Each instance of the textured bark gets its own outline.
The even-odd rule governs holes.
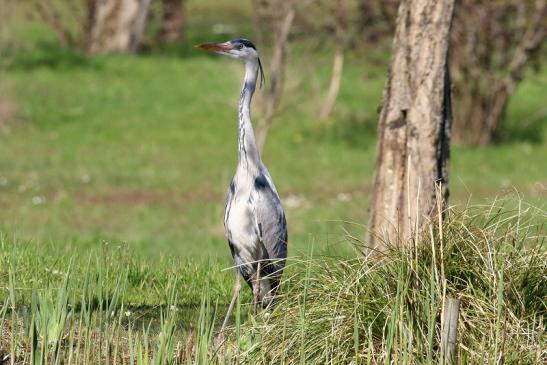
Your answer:
[[[94,7],[93,24],[91,28],[91,34],[88,51],[92,53],[131,52],[136,52],[141,42],[144,32],[147,20],[149,8],[151,0],[96,0]]]
[[[450,67],[453,84],[453,98],[455,106],[452,137],[454,141],[476,146],[483,146],[499,140],[505,117],[505,110],[514,91],[525,76],[527,69],[541,67],[542,46],[545,42],[547,30],[544,23],[547,16],[547,0],[458,0],[455,4],[450,46],[451,50]],[[366,39],[377,40],[391,35],[394,30],[392,19],[396,16],[398,0],[360,0],[360,29]]]
[[[449,35],[453,11],[454,0],[402,0],[399,9],[390,67],[379,124],[379,135],[370,222],[370,244],[380,250],[386,240],[393,244],[408,244],[412,235],[417,234],[426,220],[439,216],[436,198],[439,185],[443,202],[448,198],[448,168],[451,115],[450,84],[447,62]]]
[[[162,15],[159,33],[159,40],[165,43],[174,43],[179,41],[183,38],[185,19],[185,15],[184,0],[162,0]]]
[[[264,95],[264,113],[258,124],[257,137],[257,144],[260,151],[262,151],[266,140],[267,134],[277,112],[279,107],[284,87],[288,37],[292,26],[295,15],[295,5],[292,1],[288,1],[281,4],[279,19],[273,22],[273,53],[269,66],[270,82],[266,85],[266,89]]]

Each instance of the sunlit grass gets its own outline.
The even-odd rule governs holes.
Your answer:
[[[5,208],[0,211],[1,228],[24,239],[38,239],[42,242],[75,242],[77,247],[87,248],[102,240],[125,242],[149,254],[172,253],[183,256],[195,256],[205,252],[223,257],[225,244],[221,220],[224,195],[236,163],[236,136],[235,119],[241,66],[231,60],[195,55],[190,52],[183,57],[154,54],[138,57],[116,56],[78,60],[71,66],[54,67],[24,54],[3,74],[1,87],[17,105],[18,115],[0,132],[0,201]],[[328,234],[334,243],[340,220],[366,222],[375,155],[375,127],[384,79],[382,67],[361,62],[357,56],[349,57],[337,110],[330,121],[320,124],[315,117],[328,78],[329,52],[319,57],[316,66],[308,66],[311,55],[295,55],[288,74],[292,76],[280,115],[270,134],[264,157],[286,205],[292,248],[304,253],[312,233],[319,243],[316,252],[326,252],[339,249],[336,245],[323,245]],[[466,201],[471,195],[474,201],[518,189],[525,198],[538,201],[545,197],[546,142],[518,141],[478,150],[455,146],[452,155],[450,177],[453,202]],[[515,120],[526,116],[523,110],[536,110],[542,106],[536,83],[545,82],[539,77],[524,85],[513,101],[508,115]],[[67,57],[60,53],[50,59]],[[261,115],[257,104],[255,116]]]
[[[211,2],[193,2],[187,43],[134,56],[88,57],[56,46],[54,34],[35,22],[13,28],[17,43],[0,62],[0,91],[15,107],[15,113],[0,128],[0,363],[151,364],[264,363],[338,364],[439,363],[442,304],[449,295],[462,298],[458,345],[459,363],[540,363],[545,359],[546,283],[545,216],[547,149],[544,109],[546,73],[542,72],[524,81],[509,105],[503,144],[477,150],[454,145],[450,173],[451,203],[484,202],[484,198],[517,193],[541,208],[525,211],[520,200],[451,212],[442,230],[432,226],[415,251],[391,248],[380,262],[360,255],[376,150],[375,129],[387,65],[386,48],[362,49],[348,53],[338,102],[332,119],[320,124],[316,117],[328,84],[331,52],[329,44],[317,48],[298,38],[291,45],[287,89],[263,155],[285,204],[289,227],[289,259],[281,301],[269,315],[250,316],[250,292],[243,289],[226,341],[219,348],[213,339],[230,297],[233,275],[222,226],[222,202],[236,162],[236,107],[242,69],[236,62],[193,52],[192,43],[224,39],[210,31],[218,15],[207,11]],[[238,4],[232,14],[233,2],[221,1],[223,20],[239,22],[241,34],[252,34],[248,7]],[[260,91],[253,115],[260,116]]]
[[[489,207],[472,207],[463,211],[456,209],[451,210],[442,226],[428,226],[419,242],[404,248],[390,247],[380,254],[370,251],[368,256],[359,256],[353,259],[318,257],[294,264],[297,271],[285,284],[286,290],[280,303],[268,317],[245,328],[260,334],[260,341],[246,353],[251,362],[272,363],[338,364],[343,363],[366,364],[440,364],[446,362],[441,357],[441,327],[445,302],[451,297],[461,299],[455,363],[508,364],[539,364],[545,359],[547,340],[544,332],[547,312],[547,257],[545,227],[537,225],[518,210],[508,210],[501,204],[494,204]],[[528,213],[547,218],[544,211],[527,206]],[[354,244],[366,250],[358,239]]]
[[[243,363],[364,364],[430,364],[441,363],[440,334],[444,303],[449,297],[461,299],[457,344],[457,363],[497,364],[501,359],[508,364],[538,364],[546,355],[545,323],[547,311],[545,229],[532,217],[546,216],[544,211],[521,204],[521,210],[511,210],[499,202],[490,206],[450,210],[443,226],[429,226],[419,242],[406,248],[390,247],[380,255],[358,255],[352,259],[307,254],[289,259],[281,297],[274,309],[252,316],[249,291],[244,291],[223,343],[214,340],[229,298],[232,283],[219,275],[221,268],[215,264],[192,266],[185,262],[166,261],[163,265],[149,267],[149,259],[136,257],[126,248],[105,247],[85,258],[69,254],[65,257],[50,253],[45,259],[36,254],[38,247],[2,239],[0,286],[3,300],[0,304],[0,358],[18,363],[76,363],[185,364],[231,363],[236,360]],[[357,249],[367,251],[355,237],[347,236]]]

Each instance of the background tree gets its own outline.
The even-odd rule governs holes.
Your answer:
[[[147,23],[151,0],[81,0],[67,1],[45,0],[32,0],[32,14],[37,17],[55,31],[62,46],[72,48],[78,48],[90,53],[127,52],[135,52],[141,43]]]
[[[256,22],[261,25],[260,38],[265,39],[265,32],[269,32],[272,37],[272,54],[269,60],[267,71],[269,75],[265,86],[265,90],[261,98],[263,109],[263,114],[258,123],[257,138],[257,142],[258,148],[262,151],[270,127],[279,108],[284,88],[285,80],[285,74],[288,48],[287,50],[288,37],[292,26],[296,11],[295,4],[292,0],[287,1],[283,0],[253,0],[253,7],[255,12]]]
[[[547,0],[532,0],[528,1],[514,0],[462,0],[455,3],[454,16],[450,42],[451,51],[450,68],[454,83],[454,104],[458,106],[454,111],[454,120],[453,135],[456,141],[476,146],[489,144],[499,138],[503,127],[504,113],[512,94],[532,65],[541,66],[536,62],[541,55],[541,48],[547,32],[547,28],[543,24],[547,14]],[[370,41],[379,41],[392,34],[398,0],[362,0],[360,4],[360,15],[359,28],[364,38]]]
[[[51,28],[56,34],[61,45],[65,47],[74,48],[84,48],[89,40],[90,29],[92,25],[94,8],[97,0],[78,0],[63,2],[52,0],[29,0],[33,11],[29,12],[32,17],[36,17]]]
[[[459,106],[454,110],[454,138],[461,142],[476,145],[487,145],[498,137],[507,105],[516,87],[522,80],[527,69],[540,54],[540,49],[547,33],[545,22],[547,15],[547,0],[528,1],[512,0],[484,1],[463,0],[456,5],[454,24],[451,40],[452,53],[451,68],[454,79],[454,94]]]
[[[380,247],[384,238],[394,243],[406,242],[414,232],[418,231],[428,217],[434,217],[440,213],[436,203],[437,184],[442,184],[442,199],[448,198],[448,164],[451,115],[450,88],[447,59],[450,27],[453,13],[454,0],[402,0],[399,8],[390,66],[379,123],[379,134],[370,221],[371,243],[372,247]]]
[[[158,36],[160,41],[166,43],[174,43],[180,41],[184,37],[185,12],[185,0],[162,0],[161,17],[160,26]]]
[[[147,20],[151,0],[96,0],[93,7],[93,19],[88,49],[90,53],[127,52],[136,52],[143,36]]]
[[[372,42],[380,41],[386,38],[392,38],[393,36],[395,25],[395,20],[399,3],[399,0],[361,0],[359,3],[359,14],[358,29],[365,39]]]
[[[348,10],[348,4],[347,0],[338,0],[331,3],[329,9],[332,16],[332,26],[334,34],[334,51],[331,75],[329,86],[320,114],[320,119],[324,120],[330,116],[334,108],[341,84],[344,62],[344,54],[350,39],[350,24]]]

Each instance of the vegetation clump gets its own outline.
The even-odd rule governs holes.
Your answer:
[[[442,226],[430,225],[419,240],[402,247],[391,246],[385,251],[348,259],[323,257],[308,260],[305,265],[297,264],[298,276],[286,282],[286,294],[270,316],[253,330],[261,333],[261,341],[246,354],[253,359],[259,358],[269,363],[363,364],[368,363],[426,364],[442,362],[440,345],[444,305],[448,298],[459,298],[461,303],[459,313],[457,343],[458,362],[488,364],[503,363],[536,364],[545,361],[547,342],[544,332],[547,312],[547,255],[543,227],[522,222],[522,215],[504,211],[492,212],[493,207],[489,210],[472,208],[462,212],[450,211]]]

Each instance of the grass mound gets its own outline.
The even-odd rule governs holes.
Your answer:
[[[484,364],[504,363],[537,364],[546,359],[547,340],[544,333],[547,313],[547,258],[544,227],[533,226],[522,221],[522,214],[500,211],[494,213],[492,208],[467,209],[459,213],[451,210],[442,227],[430,226],[421,240],[405,248],[389,247],[379,257],[365,256],[350,260],[335,258],[311,259],[286,284],[284,296],[268,319],[248,330],[260,334],[261,340],[247,354],[251,359],[269,363],[342,364],[398,363],[413,364],[442,363],[440,347],[444,303],[449,297],[461,299],[456,351],[458,362]]]

